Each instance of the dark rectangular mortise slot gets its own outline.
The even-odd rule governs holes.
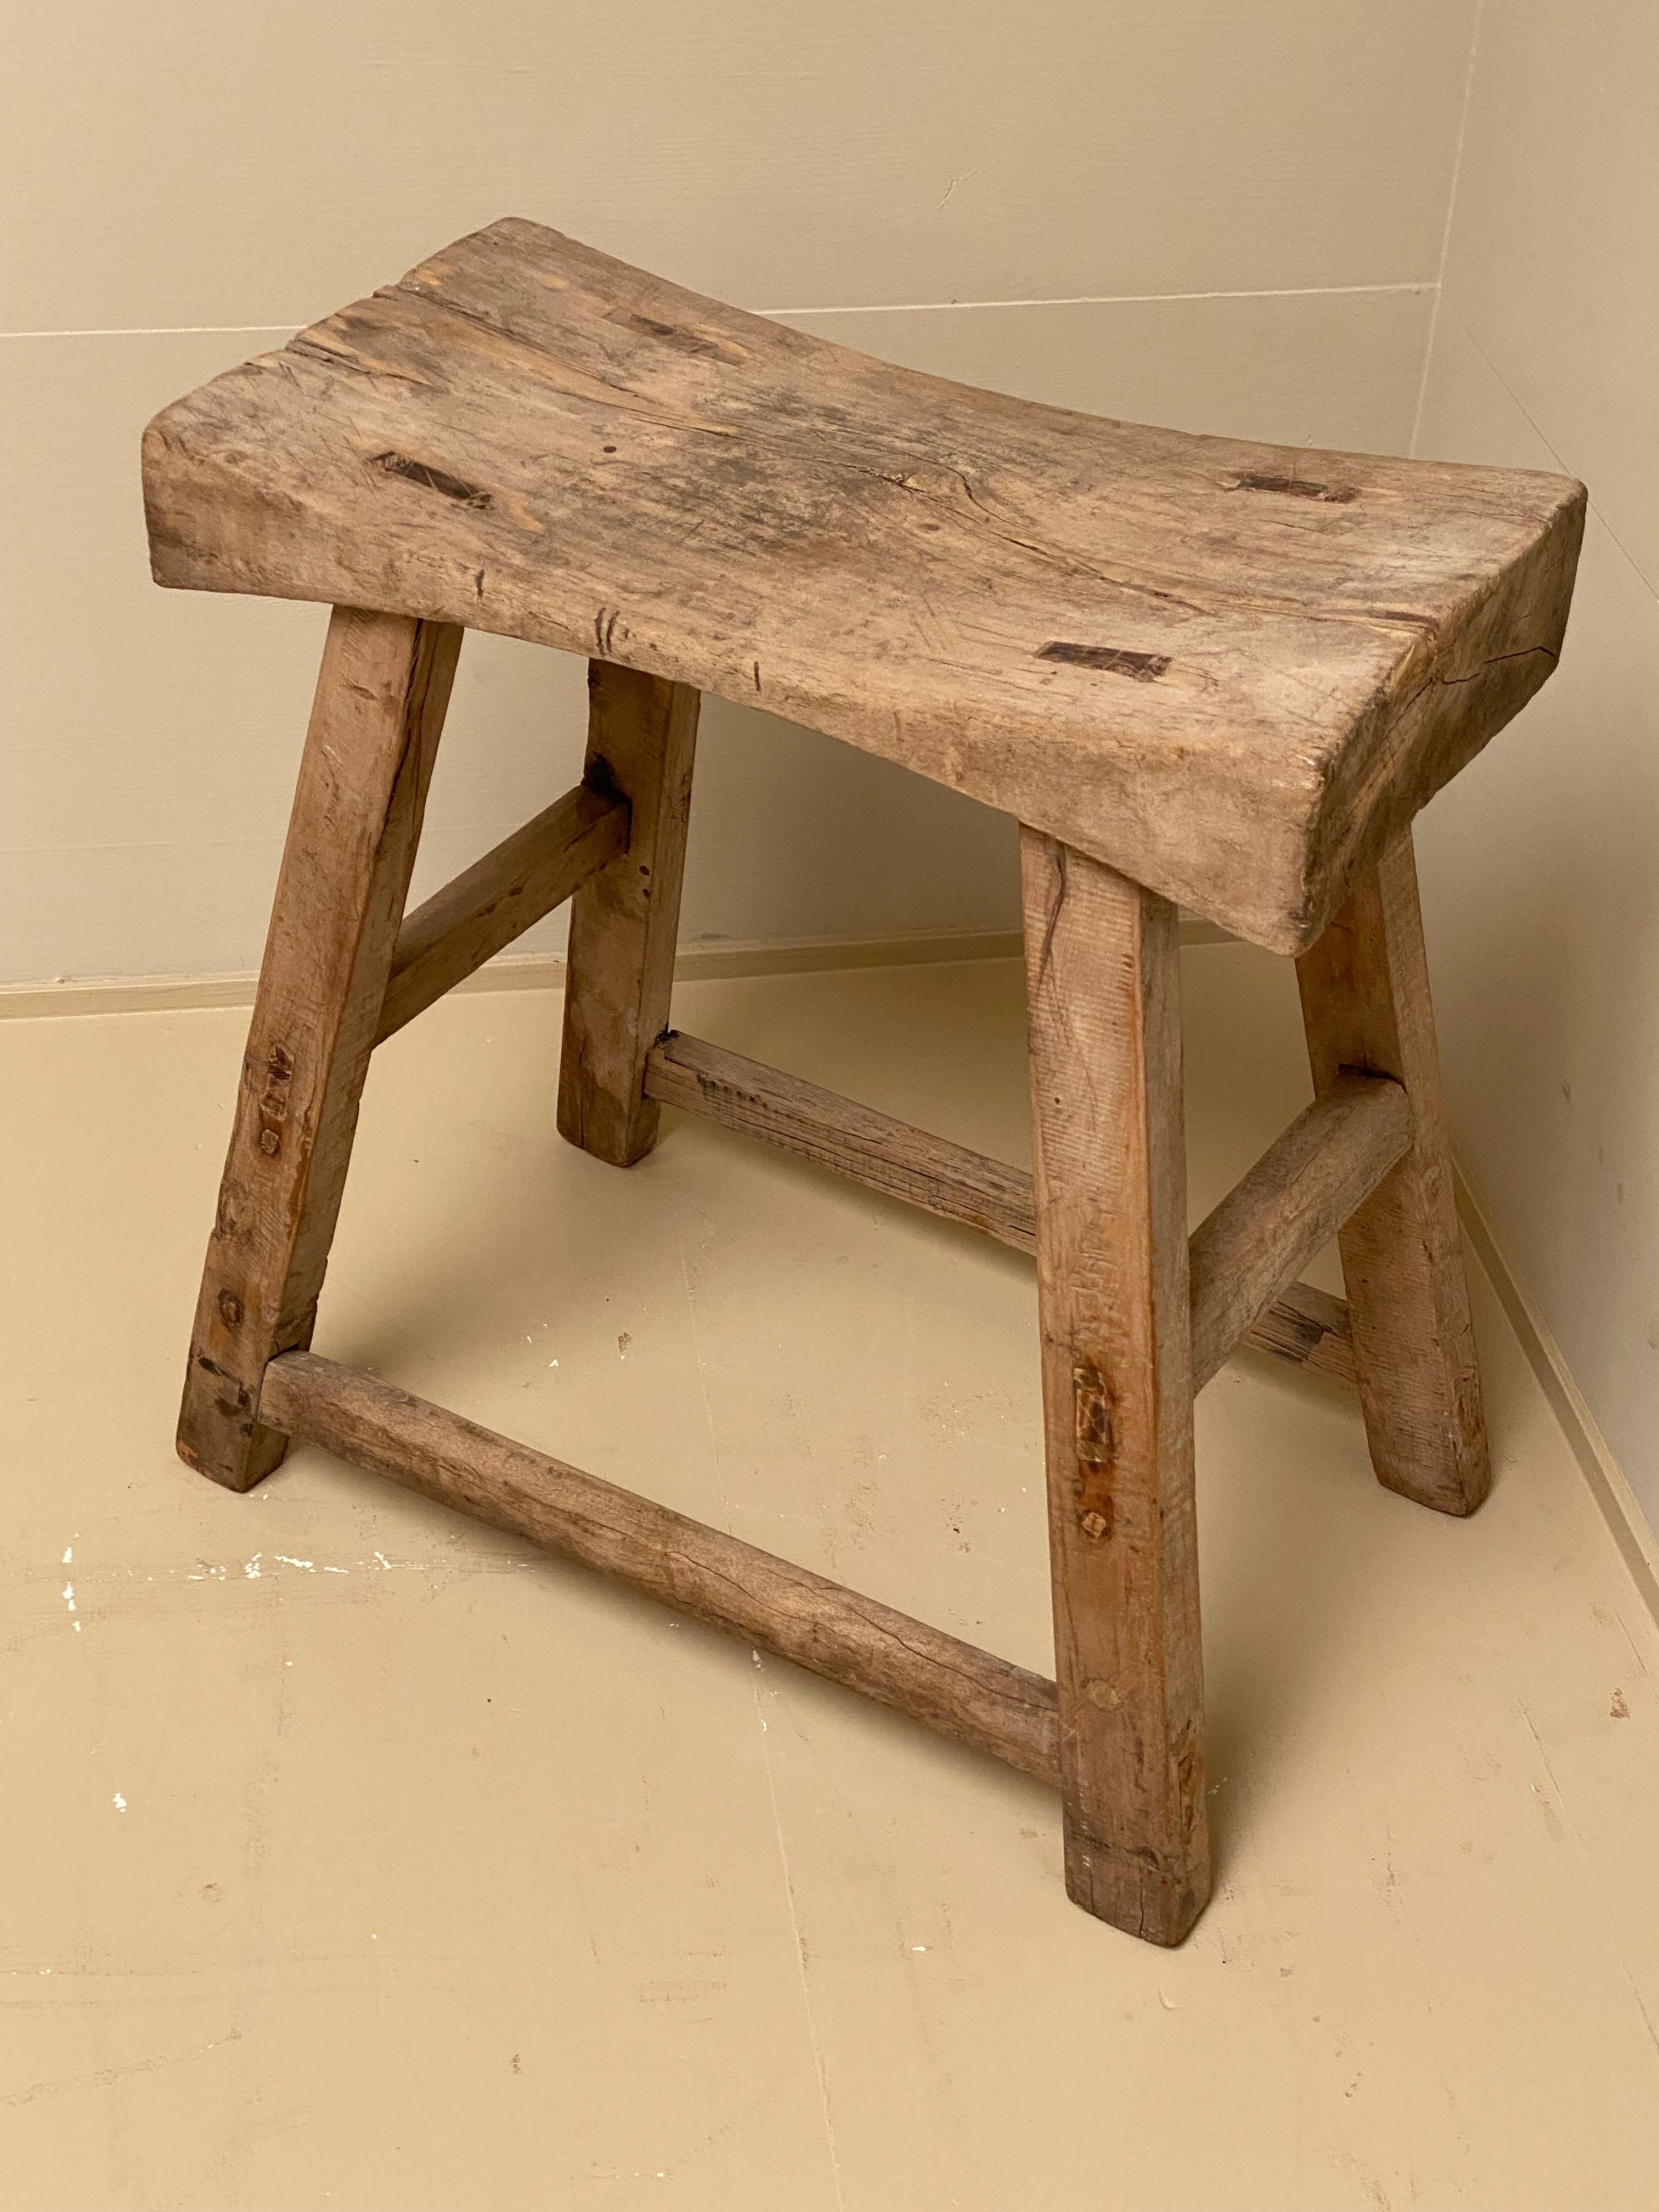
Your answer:
[[[1044,644],[1035,656],[1042,659],[1116,674],[1138,682],[1156,682],[1170,666],[1170,656],[1127,648],[1054,640]]]

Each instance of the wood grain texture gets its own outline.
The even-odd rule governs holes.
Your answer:
[[[617,795],[578,786],[502,842],[427,901],[404,922],[398,937],[376,1042],[390,1036],[569,897],[599,867],[627,849],[629,809]]]
[[[1412,1142],[1407,1153],[1344,1227],[1340,1238],[1361,1401],[1373,1466],[1384,1486],[1446,1513],[1468,1514],[1488,1493],[1491,1474],[1440,1079],[1414,860],[1407,836],[1357,889],[1316,946],[1297,963],[1316,1093],[1327,1096],[1348,1068],[1389,1076],[1404,1086],[1412,1112]]]
[[[583,884],[572,906],[556,1124],[565,1139],[616,1166],[633,1165],[656,1141],[660,1109],[643,1090],[647,1055],[669,1019],[700,697],[698,690],[594,659],[589,668],[590,720],[584,781],[623,798],[630,808],[629,839],[623,853]]]
[[[529,222],[507,220],[455,243],[391,286],[173,404],[146,432],[145,483],[154,573],[164,584],[380,605],[533,639],[769,708],[1007,810],[1253,941],[1289,952],[1310,945],[1355,878],[1544,680],[1558,656],[1583,520],[1583,486],[1557,476],[1251,445],[1074,415],[901,370],[677,288]]]
[[[331,619],[242,1068],[228,1153],[198,1304],[178,1437],[179,1452],[193,1468],[234,1489],[246,1490],[281,1461],[283,1437],[258,1419],[260,1379],[272,1354],[309,1343],[356,1123],[462,635],[457,628],[340,607]]]
[[[683,1032],[671,1031],[647,1054],[645,1087],[647,1097],[813,1160],[879,1193],[981,1231],[1029,1255],[1037,1249],[1032,1177],[1023,1170],[942,1139],[791,1074]],[[1265,1308],[1256,1304],[1242,1334],[1253,1347],[1355,1387],[1356,1378],[1345,1303],[1304,1284],[1283,1281]],[[1196,1336],[1202,1263],[1194,1255],[1193,1297]]]
[[[1205,1790],[1176,911],[1172,904],[1034,830],[1021,828],[1036,1208],[1038,1287],[1066,1885],[1073,1899],[1097,1916],[1156,1942],[1179,1942],[1206,1901],[1210,1879]]]
[[[922,1722],[950,1739],[989,1753],[1041,1780],[1057,1778],[1054,1684],[754,1547],[493,1432],[361,1372],[300,1351],[275,1360],[264,1376],[264,1411],[289,1434],[307,1436],[352,1462],[646,1591],[687,1615],[711,1623]]]
[[[1398,1083],[1346,1071],[1285,1131],[1189,1237],[1188,1247],[1194,1388],[1201,1390],[1266,1310],[1332,1238],[1409,1147],[1413,1120],[1405,1093]]]
[[[981,1231],[1026,1252],[1035,1250],[1035,1219],[1030,1176],[988,1157],[937,1137],[780,1070],[679,1031],[670,1031],[647,1054],[646,1094],[659,1103],[697,1113],[840,1171],[884,1194]]]

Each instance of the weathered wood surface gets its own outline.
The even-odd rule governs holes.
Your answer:
[[[257,1419],[261,1377],[272,1354],[308,1344],[342,1195],[363,1084],[373,1048],[462,635],[455,627],[340,608],[331,619],[240,1082],[232,1134],[198,1303],[178,1437],[179,1453],[193,1468],[234,1489],[248,1489],[281,1460],[284,1438]]]
[[[1346,1071],[1285,1131],[1192,1235],[1188,1243],[1194,1388],[1202,1389],[1262,1313],[1326,1245],[1409,1147],[1413,1117],[1405,1093],[1398,1083]]]
[[[1021,828],[1036,1206],[1038,1289],[1066,1885],[1073,1899],[1097,1916],[1156,1942],[1178,1943],[1203,1907],[1211,1884],[1206,1808],[1176,909],[1173,905],[1036,831]]]
[[[623,798],[631,811],[628,843],[616,859],[582,884],[572,906],[556,1124],[565,1139],[615,1166],[632,1165],[655,1144],[660,1110],[643,1089],[647,1055],[668,1025],[700,701],[698,690],[594,659],[589,666],[589,726],[585,781]]]
[[[1264,446],[1119,423],[988,393],[892,367],[674,287],[530,222],[509,219],[459,241],[392,284],[165,410],[145,434],[144,472],[154,574],[164,584],[376,605],[541,641],[766,707],[974,793],[1255,942],[1291,952],[1311,945],[1354,877],[1545,680],[1559,652],[1583,524],[1583,488],[1557,476]]]
[[[598,869],[628,848],[629,808],[617,796],[579,786],[520,829],[439,891],[404,921],[398,937],[376,1042],[383,1041],[568,898]]]
[[[1036,1249],[1031,1176],[988,1157],[937,1137],[796,1077],[677,1030],[663,1037],[647,1056],[645,1088],[658,1102],[704,1115],[832,1168],[887,1195],[974,1227],[1029,1253]]]
[[[1491,1472],[1441,1087],[1414,860],[1407,836],[1359,885],[1316,947],[1297,963],[1315,1090],[1327,1096],[1348,1068],[1389,1075],[1404,1087],[1412,1112],[1412,1142],[1406,1154],[1339,1235],[1360,1395],[1372,1463],[1385,1486],[1452,1515],[1471,1513],[1489,1492]]]
[[[630,1583],[685,1614],[713,1624],[921,1721],[950,1739],[989,1753],[1039,1779],[1057,1780],[1056,1697],[1054,1683],[803,1569],[352,1369],[300,1352],[276,1360],[264,1376],[263,1411],[289,1434],[310,1437],[346,1459],[555,1553]]]
[[[648,1097],[775,1145],[851,1177],[879,1193],[974,1228],[1030,1255],[1036,1249],[1033,1179],[1024,1170],[932,1134],[798,1077],[683,1032],[671,1030],[647,1054],[644,1088]],[[1356,1379],[1345,1303],[1304,1284],[1283,1281],[1266,1307],[1254,1306],[1243,1337],[1252,1346],[1353,1386]],[[1197,1283],[1205,1270],[1194,1258],[1194,1333],[1199,1332]],[[1304,1255],[1310,1257],[1334,1231],[1335,1223]],[[1291,1202],[1304,1188],[1298,1178]]]

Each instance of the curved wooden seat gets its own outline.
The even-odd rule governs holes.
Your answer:
[[[1267,947],[1295,952],[1314,943],[1351,882],[1548,676],[1560,645],[1583,515],[1583,488],[1565,477],[1260,446],[1084,416],[902,370],[670,285],[531,222],[508,219],[456,243],[401,280],[166,409],[145,434],[144,474],[154,573],[161,584],[348,604],[522,636],[769,708],[976,796]]]

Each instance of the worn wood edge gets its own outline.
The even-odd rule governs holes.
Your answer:
[[[1584,483],[1561,474],[1556,506],[1523,554],[1495,577],[1483,577],[1419,651],[1406,656],[1371,702],[1326,786],[1308,829],[1304,906],[1298,938],[1271,947],[1296,956],[1312,949],[1358,882],[1407,830],[1417,814],[1516,716],[1559,666],[1588,510]],[[1446,729],[1456,730],[1456,744],[1443,741]]]
[[[1575,1378],[1558,1340],[1504,1248],[1489,1201],[1455,1140],[1451,1153],[1459,1215],[1468,1244],[1488,1279],[1589,1489],[1644,1608],[1659,1626],[1659,1541]]]
[[[1031,1257],[1036,1251],[1034,1201],[1030,1174],[738,1054],[676,1030],[663,1038],[647,1059],[646,1086],[649,1096],[841,1172],[877,1191],[985,1234]],[[1345,1303],[1310,1285],[1291,1283],[1255,1317],[1242,1340],[1252,1348],[1357,1389],[1358,1380]],[[930,1162],[925,1169],[895,1164],[893,1152],[918,1154]]]
[[[990,1754],[1037,1779],[1058,1785],[1057,1692],[1053,1682],[796,1565],[349,1367],[300,1351],[273,1360],[264,1371],[260,1418],[293,1437],[307,1437],[355,1464],[653,1595],[681,1613],[703,1620],[917,1719],[951,1740]],[[793,1619],[777,1607],[778,1599],[799,1602],[804,1617]]]
[[[1189,1237],[1194,1389],[1200,1391],[1278,1297],[1327,1244],[1409,1147],[1413,1123],[1404,1087],[1389,1079],[1346,1070],[1330,1090],[1298,1115]]]
[[[375,1042],[380,1043],[564,902],[628,844],[629,812],[626,801],[579,784],[436,892],[404,921],[399,933]]]

